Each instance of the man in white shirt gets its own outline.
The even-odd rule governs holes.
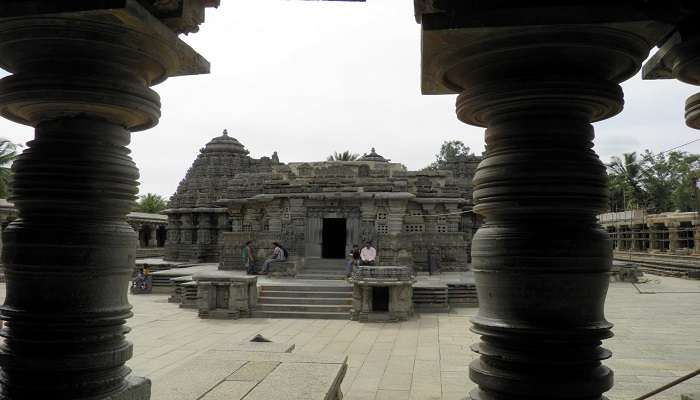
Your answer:
[[[360,253],[361,263],[364,266],[371,266],[375,264],[376,257],[377,253],[376,249],[372,245],[372,241],[367,241],[365,245],[362,249]]]

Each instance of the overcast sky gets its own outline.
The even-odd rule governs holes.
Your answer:
[[[483,151],[483,129],[466,126],[456,119],[454,109],[455,96],[421,96],[419,87],[420,51],[420,26],[414,22],[412,3],[404,0],[371,0],[366,3],[316,2],[272,0],[223,0],[220,8],[207,10],[207,20],[198,33],[183,38],[213,64],[209,75],[173,78],[155,87],[163,102],[161,123],[153,129],[133,134],[130,147],[141,174],[141,193],[153,192],[169,197],[204,144],[227,128],[256,158],[278,152],[282,162],[321,160],[334,151],[367,152],[373,145],[381,155],[417,170],[430,163],[444,140],[461,140],[476,153]],[[623,84],[627,107],[621,115],[596,125],[596,150],[604,161],[617,154],[648,149],[658,152],[699,137],[700,133],[684,126],[684,101],[694,91],[691,86],[672,81],[643,81],[637,76]],[[0,134],[16,143],[24,143],[34,136],[30,128],[0,120]],[[700,141],[682,150],[700,153]]]

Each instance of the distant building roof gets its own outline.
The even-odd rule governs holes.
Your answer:
[[[214,138],[208,143],[207,143],[202,151],[204,153],[222,152],[229,153],[238,153],[246,155],[249,153],[240,142],[236,139],[232,137],[228,136],[228,133],[226,129],[224,129],[222,135]]]
[[[370,150],[372,151],[368,155],[366,152],[363,156],[358,159],[358,161],[365,161],[384,162],[389,162],[390,160],[385,158],[377,153],[374,147]]]

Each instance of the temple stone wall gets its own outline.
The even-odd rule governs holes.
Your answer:
[[[408,171],[402,164],[390,162],[373,150],[356,161],[330,161],[281,164],[276,154],[271,158],[253,159],[237,140],[225,134],[212,140],[204,147],[170,202],[166,259],[172,260],[208,262],[219,262],[222,269],[243,269],[240,257],[241,248],[247,240],[253,240],[261,261],[272,252],[272,241],[278,241],[287,248],[291,256],[303,263],[306,258],[346,257],[354,244],[360,245],[372,239],[379,253],[378,262],[385,265],[405,265],[421,270],[427,269],[428,251],[438,255],[442,270],[463,270],[468,268],[472,235],[478,223],[471,212],[471,176],[480,158],[471,156],[449,165],[443,170]],[[324,224],[331,220],[345,225],[324,233]],[[329,242],[333,242],[333,255],[329,255]]]

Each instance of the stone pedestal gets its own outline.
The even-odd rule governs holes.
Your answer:
[[[415,281],[410,268],[401,266],[361,266],[356,269],[350,281],[353,285],[353,294],[351,314],[351,319],[363,322],[393,322],[407,320],[413,316],[413,291],[412,286]],[[378,296],[387,297],[381,301],[384,309],[378,309]]]
[[[193,278],[197,285],[198,309],[200,318],[230,319],[237,319],[243,317],[250,317],[251,312],[257,306],[257,276],[234,276],[232,273],[221,272],[195,274]]]

